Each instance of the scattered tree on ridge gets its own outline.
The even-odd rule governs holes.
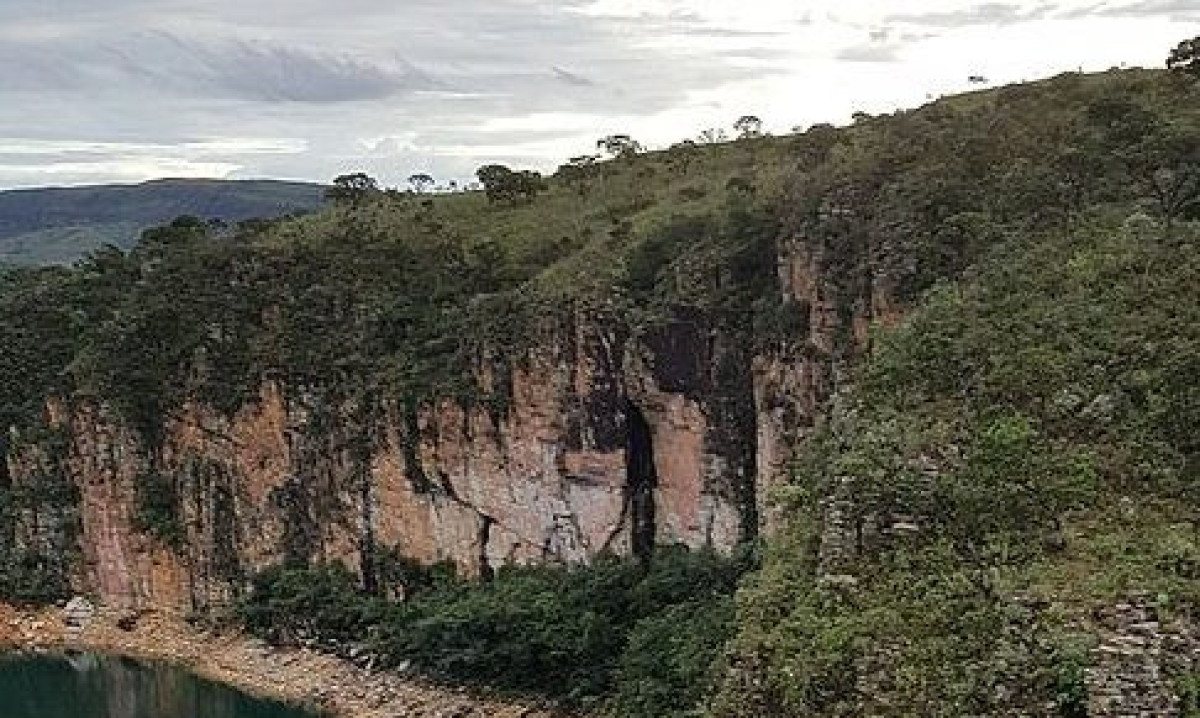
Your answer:
[[[668,156],[668,161],[672,170],[679,174],[686,174],[699,155],[698,147],[695,141],[689,140],[684,140],[671,147]]]
[[[572,158],[558,169],[556,173],[562,180],[572,187],[582,196],[586,191],[588,184],[588,180],[592,177],[594,168],[600,159],[600,155],[580,155]]]
[[[752,115],[745,115],[740,118],[734,123],[733,128],[737,132],[740,139],[756,138],[763,136],[763,122],[759,117]]]
[[[640,153],[644,149],[641,144],[634,140],[629,135],[621,134],[615,134],[602,138],[596,142],[597,147],[614,158],[619,158],[630,157]]]
[[[1200,77],[1200,35],[1198,37],[1182,41],[1178,46],[1171,51],[1166,64],[1169,70],[1189,74]]]
[[[379,187],[376,180],[364,173],[358,173],[342,175],[334,179],[332,186],[326,189],[325,195],[328,200],[340,203],[358,204],[369,195],[378,191]]]
[[[428,190],[431,186],[435,184],[435,179],[430,175],[426,173],[417,173],[408,177],[407,181],[414,191],[419,194]]]
[[[492,164],[481,167],[475,174],[483,186],[489,201],[493,203],[506,201],[514,204],[521,200],[530,201],[540,192],[548,188],[544,179],[539,173],[530,170],[514,171],[502,165]]]

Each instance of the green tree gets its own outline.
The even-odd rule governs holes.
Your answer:
[[[426,173],[417,173],[406,178],[409,184],[415,192],[419,194],[423,193],[435,184],[435,179],[430,175]]]
[[[1183,41],[1171,51],[1166,63],[1169,70],[1189,74],[1200,77],[1200,36]]]
[[[608,154],[614,158],[623,158],[635,156],[643,151],[643,146],[626,134],[614,134],[599,139],[596,144],[597,148]]]
[[[740,139],[745,139],[761,137],[763,134],[763,122],[759,117],[752,115],[746,115],[741,117],[735,122],[733,126]]]
[[[364,173],[360,172],[338,176],[325,193],[326,198],[332,201],[340,203],[359,204],[370,195],[378,191],[379,187],[376,180]]]
[[[504,201],[514,204],[521,200],[530,201],[540,192],[548,188],[544,179],[539,173],[530,170],[514,171],[504,165],[492,164],[478,168],[476,175],[483,186],[489,201],[493,203]]]
[[[583,155],[572,158],[557,170],[556,175],[575,189],[580,196],[586,194],[590,178],[594,175],[594,167],[601,158],[597,155]]]

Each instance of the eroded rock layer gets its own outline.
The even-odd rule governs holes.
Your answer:
[[[449,561],[466,575],[486,575],[505,563],[584,562],[604,553],[628,555],[671,543],[729,551],[770,524],[766,496],[789,470],[794,445],[817,420],[842,355],[865,346],[865,326],[880,314],[874,282],[847,304],[844,277],[831,277],[821,245],[799,238],[780,241],[778,282],[784,300],[804,327],[784,341],[752,348],[700,316],[683,316],[636,334],[577,317],[555,330],[518,360],[481,368],[477,380],[504,404],[446,399],[412,405],[383,396],[367,403],[324,390],[265,380],[254,398],[230,416],[195,401],[163,418],[161,435],[147,438],[105,406],[81,400],[49,402],[47,423],[61,440],[54,458],[78,495],[78,516],[71,516],[80,558],[72,582],[109,604],[201,610],[228,602],[258,570],[283,561],[341,561],[372,585],[382,556],[399,556],[427,564]],[[32,481],[48,455],[39,441],[13,437],[7,458],[13,482]]]

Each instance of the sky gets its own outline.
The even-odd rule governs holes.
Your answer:
[[[345,172],[365,171],[393,186],[416,172],[460,180],[491,161],[551,171],[569,157],[594,151],[598,136],[628,133],[649,147],[664,146],[753,113],[777,134],[821,122],[845,123],[855,111],[886,113],[969,88],[972,74],[997,84],[1041,78],[1070,70],[1162,65],[1171,46],[1200,34],[1200,0],[1019,0],[977,3],[970,0],[0,0],[0,188],[139,181],[162,177],[280,178],[325,181]]]

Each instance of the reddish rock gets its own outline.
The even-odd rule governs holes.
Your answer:
[[[47,416],[69,438],[64,468],[79,489],[82,566],[75,587],[121,607],[164,606],[198,610],[227,602],[253,573],[287,558],[341,562],[361,572],[367,552],[385,548],[425,563],[451,561],[468,576],[510,563],[585,562],[604,552],[628,554],[642,541],[728,550],[773,523],[766,497],[787,477],[795,448],[815,425],[832,391],[841,358],[866,349],[871,323],[893,323],[901,315],[886,273],[864,262],[864,275],[850,284],[830,266],[829,251],[798,233],[779,241],[778,280],[782,297],[799,311],[808,331],[751,359],[748,348],[725,340],[703,316],[685,317],[633,340],[578,318],[569,327],[547,332],[543,342],[510,368],[481,361],[477,379],[484,392],[506,397],[503,407],[444,400],[414,408],[386,402],[368,411],[311,389],[265,382],[256,398],[230,417],[195,402],[165,420],[160,445],[151,449],[109,411],[87,403],[49,402]],[[184,539],[176,550],[139,530],[137,481],[152,471],[170,478]],[[10,476],[31,481],[48,456],[28,446],[9,450]],[[45,543],[51,521],[30,515],[20,540]],[[839,310],[849,286],[858,298],[851,311]],[[634,428],[641,445],[630,455]]]

